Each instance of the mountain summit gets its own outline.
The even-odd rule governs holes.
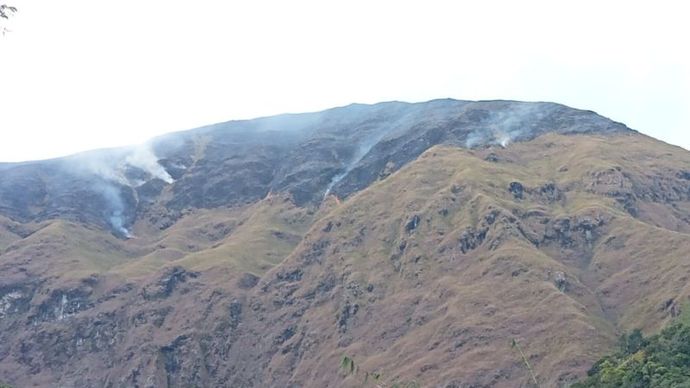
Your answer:
[[[126,228],[137,222],[154,202],[162,205],[175,219],[183,209],[241,205],[255,202],[270,193],[289,193],[297,205],[317,204],[327,193],[345,197],[370,185],[383,173],[390,174],[416,158],[430,147],[440,144],[471,148],[529,140],[548,132],[567,134],[625,132],[627,128],[595,114],[549,103],[529,103],[502,101],[476,102],[437,100],[415,104],[392,102],[373,105],[352,105],[316,113],[285,115],[245,121],[233,121],[160,137],[143,146],[90,152],[60,159],[40,162],[0,165],[0,212],[21,221],[67,218],[82,219],[103,226],[109,224],[116,233],[125,234]],[[164,190],[170,194],[161,199]]]
[[[690,153],[645,136],[597,114],[552,103],[436,100],[417,104],[397,102],[340,107],[317,113],[295,114],[223,123],[160,137],[140,146],[89,152],[55,160],[0,165],[0,381],[19,386],[175,387],[180,386],[286,387],[356,386],[360,381],[338,375],[340,357],[351,356],[365,369],[382,371],[393,380],[416,380],[426,387],[529,387],[530,375],[509,343],[518,340],[543,386],[568,386],[611,348],[620,333],[637,327],[652,333],[681,312],[689,300]]]

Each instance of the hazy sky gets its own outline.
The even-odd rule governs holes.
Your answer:
[[[352,0],[342,1],[230,1],[120,0],[116,1],[72,0],[0,0],[18,7],[20,12],[6,25],[11,31],[0,38],[0,162],[52,157],[92,148],[139,143],[154,135],[227,120],[290,112],[312,111],[357,102],[371,103],[387,100],[421,101],[435,98],[547,100],[595,111],[658,138],[690,149],[690,63],[688,11],[683,1],[413,1]]]

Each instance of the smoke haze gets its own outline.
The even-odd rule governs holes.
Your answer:
[[[127,238],[133,237],[127,226],[133,222],[128,215],[123,196],[123,190],[130,190],[136,198],[136,193],[133,189],[150,180],[159,179],[169,184],[173,183],[173,179],[161,164],[154,153],[150,144],[146,143],[142,145],[121,149],[97,151],[80,154],[66,159],[63,165],[67,170],[87,180],[93,191],[100,194],[107,205],[104,211],[104,217],[116,233]],[[133,169],[137,174],[128,173]]]
[[[531,136],[536,122],[550,113],[553,109],[553,107],[540,104],[512,104],[505,109],[490,112],[489,116],[482,121],[481,128],[470,133],[467,137],[465,144],[465,148],[472,148],[490,145],[499,145],[504,148],[508,146],[513,142],[522,138]]]

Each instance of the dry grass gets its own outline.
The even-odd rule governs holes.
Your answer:
[[[131,278],[150,274],[166,265],[180,265],[200,271],[236,274],[244,271],[263,276],[264,290],[250,295],[262,304],[261,318],[250,322],[257,349],[275,349],[274,339],[287,325],[295,324],[299,333],[281,345],[286,349],[310,346],[293,365],[290,351],[276,353],[265,368],[278,381],[302,382],[310,386],[333,386],[342,354],[351,355],[365,370],[383,370],[388,377],[419,381],[428,387],[455,380],[479,386],[526,387],[529,379],[518,355],[510,349],[510,340],[518,339],[543,386],[564,386],[588,369],[592,361],[609,351],[620,331],[640,327],[649,332],[659,329],[672,316],[667,303],[682,304],[689,300],[690,205],[688,183],[680,173],[690,165],[690,153],[640,135],[620,135],[611,137],[546,135],[530,142],[503,148],[470,150],[436,146],[391,176],[338,203],[331,196],[317,210],[298,208],[281,195],[239,209],[194,210],[164,232],[140,223],[136,228],[139,238],[122,242],[102,231],[59,220],[37,226],[35,234],[23,239],[0,227],[0,243],[10,247],[0,258],[5,263],[23,260],[43,275],[75,277],[91,272],[103,272]],[[277,274],[296,269],[303,271],[302,279],[287,287]],[[486,230],[485,239],[462,252],[461,241]],[[567,218],[573,227],[568,237],[558,236],[554,225]],[[525,188],[524,198],[516,199],[508,189],[511,182],[520,182]],[[576,226],[583,220],[600,222],[590,236]],[[546,184],[553,184],[561,195],[551,199],[541,193]],[[627,194],[637,198],[633,215],[620,199]],[[357,304],[358,310],[341,326],[344,308]],[[327,279],[334,279],[334,288],[314,294]],[[414,216],[419,216],[419,225],[411,231],[405,227]],[[557,273],[565,274],[567,288],[558,288]],[[275,303],[290,297],[290,303]]]
[[[337,364],[340,354],[350,354],[366,370],[383,370],[393,378],[416,379],[431,387],[454,378],[482,385],[513,387],[527,384],[528,378],[518,356],[509,349],[510,339],[519,339],[544,386],[562,386],[581,374],[602,354],[608,352],[620,331],[640,327],[648,331],[657,330],[670,316],[663,303],[688,299],[690,238],[681,219],[688,216],[686,198],[675,203],[641,198],[639,214],[633,218],[622,205],[593,182],[597,173],[620,170],[635,190],[658,186],[655,182],[666,181],[683,186],[676,173],[690,164],[688,152],[639,135],[611,137],[547,135],[529,143],[518,143],[506,149],[476,150],[434,147],[397,173],[348,199],[317,222],[294,253],[276,271],[299,266],[320,240],[331,243],[320,264],[309,266],[296,296],[305,295],[331,273],[342,280],[330,303],[311,307],[302,320],[306,331],[330,333],[345,303],[357,303],[359,311],[345,334],[319,336],[320,347],[302,361],[292,379],[320,385],[336,377],[327,368]],[[548,222],[565,217],[575,220],[585,218],[605,220],[591,243],[584,242],[584,231],[574,232],[574,246],[544,241],[537,247],[522,234],[521,229],[544,234],[543,220]],[[457,243],[467,228],[481,229],[486,216],[494,210],[499,214],[481,247],[462,254]],[[549,202],[538,195],[539,188],[548,183],[556,184],[564,198]],[[507,189],[512,181],[520,181],[528,192],[522,200],[515,199]],[[660,208],[677,217],[673,222],[654,222]],[[421,218],[418,228],[408,233],[403,226],[416,214]],[[564,273],[569,284],[564,292],[555,283],[557,271]],[[499,157],[497,162],[484,160],[491,151]],[[329,222],[336,225],[331,232],[322,232]],[[622,181],[616,190],[625,190],[628,183]],[[355,291],[364,289],[373,284],[372,293]]]

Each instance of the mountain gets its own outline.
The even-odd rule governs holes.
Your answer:
[[[343,377],[337,368],[344,354],[355,359],[362,370],[381,371],[389,381],[417,380],[423,387],[529,387],[531,379],[519,353],[509,345],[517,339],[542,386],[569,386],[613,348],[619,334],[638,328],[654,334],[685,309],[690,295],[690,153],[641,134],[597,114],[552,103],[438,100],[415,104],[397,102],[348,106],[320,112],[228,122],[163,136],[137,147],[93,151],[61,159],[0,165],[0,381],[14,386],[109,387],[221,386],[244,387],[332,387],[361,385],[357,376]]]

